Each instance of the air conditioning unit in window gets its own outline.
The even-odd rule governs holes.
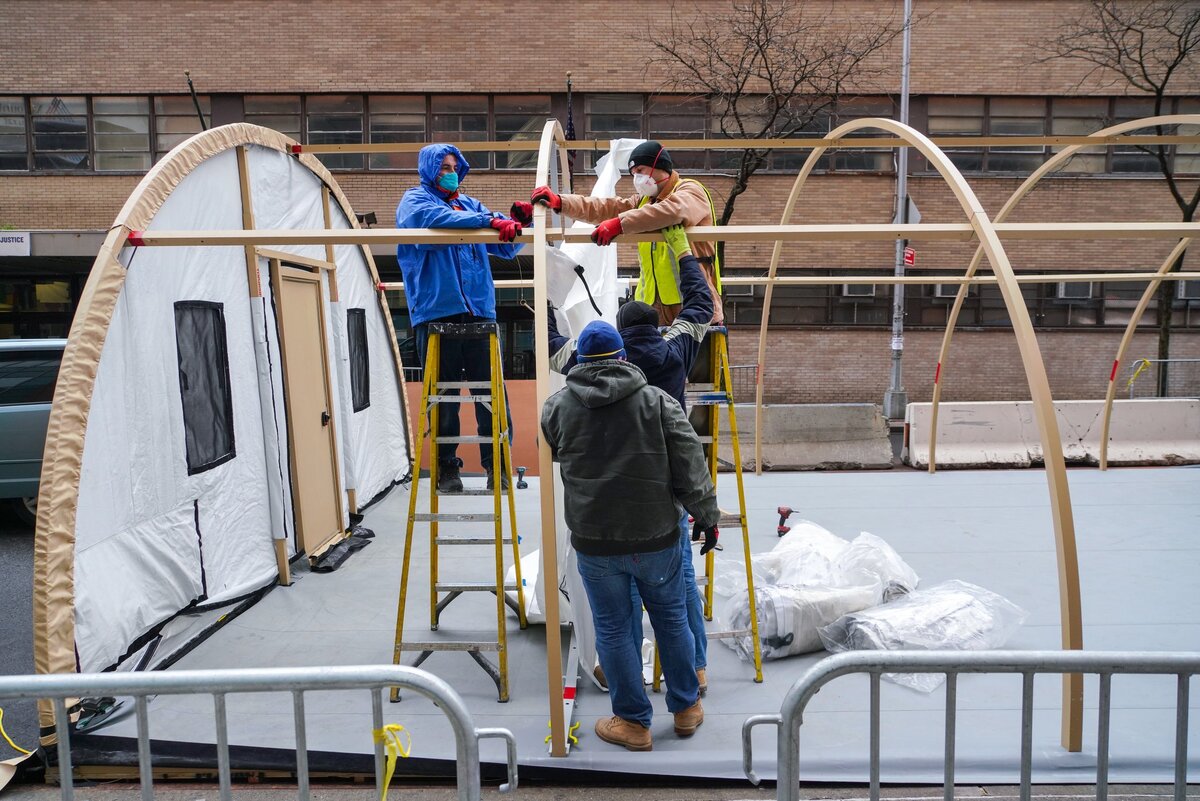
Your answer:
[[[852,298],[859,298],[866,299],[875,297],[875,284],[843,284],[841,292],[843,297]]]
[[[1178,282],[1177,298],[1181,300],[1200,300],[1200,280],[1187,280]]]
[[[1059,282],[1057,288],[1057,298],[1063,300],[1072,300],[1081,301],[1090,300],[1093,296],[1093,283],[1089,282]]]

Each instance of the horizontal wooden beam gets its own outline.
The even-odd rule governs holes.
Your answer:
[[[924,285],[943,284],[996,285],[996,276],[986,275],[967,278],[962,275],[934,275],[912,276],[846,274],[842,275],[793,276],[777,277],[774,282],[778,285],[821,285],[842,284],[865,285]],[[1153,280],[1177,281],[1200,280],[1200,272],[1178,272],[1165,275],[1153,272],[1105,272],[1101,273],[1066,273],[1017,275],[1016,282],[1026,284],[1061,283],[1096,283],[1147,282]],[[745,276],[741,277],[723,277],[722,286],[744,286],[765,285],[772,282],[767,276]],[[501,289],[533,287],[533,279],[501,279],[494,281],[495,288]],[[403,290],[404,282],[382,282],[376,287],[383,290]]]
[[[1056,135],[1052,136],[978,136],[934,137],[931,141],[940,148],[1068,146],[1073,145],[1116,146],[1200,144],[1200,135],[1114,135],[1099,137],[1076,135]],[[718,150],[741,149],[776,150],[825,148],[836,149],[890,149],[912,146],[908,141],[895,137],[871,136],[825,139],[817,137],[778,139],[731,138],[679,139],[658,140],[668,150]],[[308,144],[293,145],[293,152],[319,154],[378,153],[416,153],[427,143],[357,143],[320,145]],[[539,140],[496,141],[457,142],[452,144],[463,152],[499,151],[503,152],[538,151]],[[608,152],[610,140],[573,140],[566,143],[566,150]]]
[[[498,233],[491,229],[372,229],[305,229],[185,231],[133,231],[126,242],[130,246],[258,246],[348,244],[382,245],[387,244],[454,244],[498,242]],[[687,230],[689,238],[697,240],[720,240],[726,242],[892,241],[899,239],[922,241],[966,241],[974,238],[974,231],[968,223],[929,224],[835,224],[697,226]],[[1072,239],[1177,238],[1200,236],[1200,223],[1166,222],[1105,222],[1095,223],[1061,222],[1057,223],[1000,223],[993,226],[1001,237],[1009,239],[1062,240]],[[592,228],[581,228],[553,229],[546,234],[553,242],[588,243]],[[663,241],[659,232],[620,235],[618,242]],[[516,238],[517,243],[533,242],[531,229]]]

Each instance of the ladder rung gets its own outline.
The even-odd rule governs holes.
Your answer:
[[[450,436],[431,438],[436,441],[432,444],[484,444],[493,443],[493,438],[490,436],[468,435]]]
[[[718,391],[717,386],[713,383],[698,383],[688,383],[686,386],[685,391],[692,392],[709,392]]]
[[[702,587],[707,586],[709,582],[708,576],[697,576],[696,580],[697,586]]]
[[[737,630],[731,630],[707,632],[707,639],[727,639],[735,637],[748,636],[752,635],[752,629],[739,629]]]
[[[685,399],[688,406],[706,406],[725,405],[732,402],[731,397],[725,393],[717,392],[706,392],[694,394],[685,393]]]
[[[429,404],[440,403],[489,403],[492,399],[490,394],[488,395],[438,395],[430,396],[426,399]]]
[[[396,645],[396,650],[401,651],[500,651],[500,644],[495,641],[433,641],[419,642],[405,641]]]
[[[467,592],[478,591],[495,592],[497,585],[493,582],[472,582],[442,583],[440,582],[435,585],[436,592]],[[503,590],[508,591],[514,591],[518,590],[517,583],[504,583]]]
[[[496,541],[494,537],[436,537],[435,542],[438,546],[447,545],[494,545]],[[506,537],[501,540],[502,544],[511,545],[513,540]]]
[[[697,437],[701,444],[711,444],[713,440],[712,435],[702,435]]]
[[[435,492],[440,497],[455,496],[486,496],[490,497],[494,495],[494,490],[470,488],[455,492],[444,492],[439,490]]]
[[[494,513],[415,513],[413,519],[418,522],[495,522],[495,517]]]
[[[741,519],[740,515],[731,513],[725,513],[720,516],[718,524],[718,528],[741,528]]]
[[[490,389],[491,385],[490,381],[439,381],[436,385],[436,390],[465,389]]]

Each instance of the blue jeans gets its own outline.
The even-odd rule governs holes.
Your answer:
[[[578,569],[590,602],[596,633],[597,652],[607,680],[613,714],[649,727],[652,719],[652,708],[644,687],[639,639],[635,644],[631,635],[630,618],[636,613],[629,592],[630,581],[635,581],[654,628],[667,684],[666,706],[670,712],[679,712],[695,704],[699,696],[699,686],[693,665],[694,643],[683,602],[684,596],[679,548],[673,545],[658,552],[613,556],[593,556],[577,552]]]
[[[689,627],[695,644],[695,653],[694,666],[696,670],[705,669],[707,665],[707,638],[702,600],[696,583],[695,570],[692,558],[691,535],[687,511],[682,514],[679,524],[681,534],[680,547],[685,598],[684,598]],[[644,638],[642,616],[640,612],[642,604],[636,584],[630,582],[633,608],[637,610],[632,620],[632,634],[634,641],[640,645]]]
[[[489,341],[487,337],[464,338],[443,336],[440,343],[439,381],[490,381],[490,362]],[[438,438],[460,436],[460,403],[445,403],[440,405],[438,417]],[[492,413],[483,403],[475,403],[477,435],[490,437],[492,433]],[[429,335],[427,322],[414,326],[415,344],[420,365],[425,367]],[[430,322],[461,323],[496,322],[468,314],[461,314]],[[454,443],[438,445],[438,460],[444,463],[456,458],[458,444]],[[481,464],[486,470],[490,470],[493,464],[492,443],[480,443]],[[512,440],[512,421],[506,395],[506,412],[510,445]],[[490,395],[490,389],[470,390],[474,395]],[[461,394],[460,390],[445,390],[441,394]]]

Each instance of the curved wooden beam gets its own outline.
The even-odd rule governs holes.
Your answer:
[[[1059,584],[1062,643],[1064,649],[1082,649],[1081,613],[1076,542],[1062,444],[1046,372],[1031,321],[1012,268],[992,222],[958,169],[927,137],[908,126],[890,119],[867,118],[848,122],[829,132],[830,139],[867,127],[883,129],[906,140],[919,151],[946,181],[968,219],[993,270],[1011,319],[1028,382],[1041,438],[1055,534]],[[1080,674],[1065,674],[1063,687],[1062,743],[1070,752],[1082,749],[1083,683]],[[790,217],[800,190],[822,150],[811,153],[794,185],[785,210],[783,224]],[[760,326],[757,399],[761,399],[761,380],[765,350],[765,335],[769,313],[770,283]],[[772,258],[769,278],[773,279],[782,245],[777,242]],[[760,429],[756,434],[756,458],[761,438]]]
[[[961,285],[958,291],[948,319],[935,371],[930,424],[929,473],[936,473],[936,444],[938,416],[942,384],[940,379],[948,358],[948,352],[954,330],[968,290],[966,285]],[[1087,145],[1074,145],[1064,149],[1050,158],[1029,176],[1011,195],[994,219],[996,223],[1005,221],[1022,199],[1029,194],[1046,175],[1057,169]],[[1180,124],[1200,124],[1200,114],[1166,115],[1125,122],[1096,131],[1089,136],[1100,139],[1131,130],[1157,125]],[[1104,437],[1101,446],[1101,464],[1103,470],[1106,459],[1107,437],[1107,423],[1110,411],[1116,365],[1114,363],[1114,374],[1110,377],[1109,400],[1106,404]],[[974,275],[982,259],[983,249],[978,247],[965,273],[968,278]],[[1144,307],[1140,307],[1123,341],[1116,360],[1121,358],[1131,330]],[[1157,282],[1147,289],[1148,294],[1157,289]]]
[[[1102,425],[1100,443],[1099,469],[1108,470],[1108,448],[1111,417],[1115,395],[1118,370],[1142,316],[1162,282],[1163,278],[1155,278],[1149,282],[1131,316],[1118,347],[1110,373],[1102,415]],[[1185,253],[1191,242],[1191,238],[1182,238],[1164,261],[1158,271],[1157,276],[1166,276],[1177,259]]]
[[[555,477],[550,450],[544,438],[539,436],[538,441],[542,569],[547,657],[547,690],[551,735],[550,756],[567,757],[566,729],[563,702],[563,683],[557,561],[557,530],[554,491]],[[543,205],[534,204],[534,310],[537,420],[550,391],[549,344],[546,314],[548,301],[546,249],[548,245],[548,232],[549,213]],[[570,173],[568,166],[565,136],[557,119],[546,121],[541,137],[534,186],[550,185],[550,172],[556,147],[560,157],[559,174],[566,185],[562,191],[569,191]]]

